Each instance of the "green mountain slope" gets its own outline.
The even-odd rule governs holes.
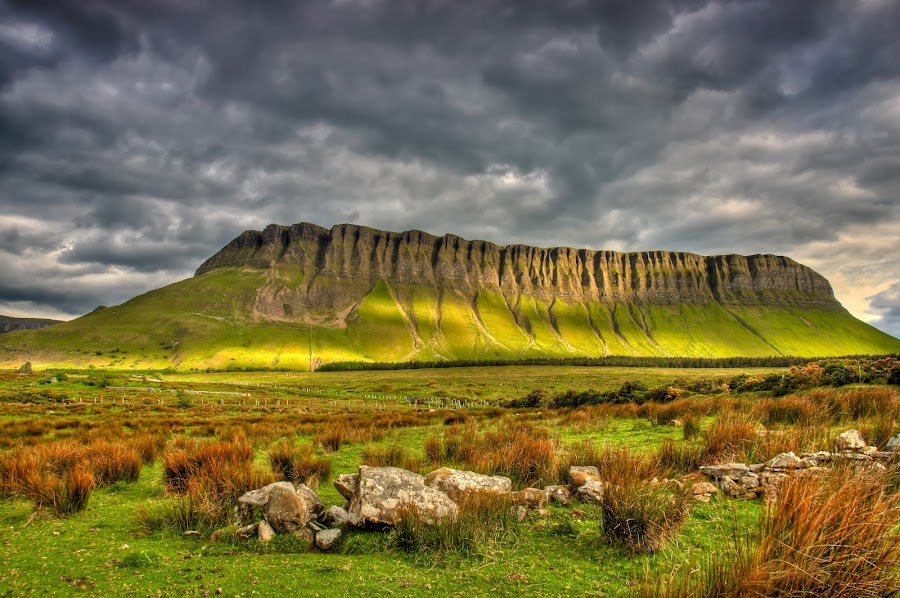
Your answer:
[[[384,361],[620,355],[716,357],[786,355],[816,356],[900,352],[900,341],[854,318],[835,301],[825,278],[794,262],[773,256],[699,256],[661,252],[638,254],[500,246],[448,236],[440,238],[413,231],[401,235],[346,225],[327,231],[308,224],[244,234],[205,264],[195,277],[145,294],[119,305],[41,330],[11,332],[0,337],[0,367],[13,367],[28,359],[36,365],[60,364],[130,368],[190,368],[265,367],[305,369],[333,361]]]

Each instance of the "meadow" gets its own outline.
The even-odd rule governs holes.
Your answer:
[[[786,484],[776,501],[715,498],[709,503],[688,501],[668,483],[650,487],[644,481],[674,479],[685,487],[702,480],[700,465],[730,461],[759,463],[786,451],[830,450],[835,434],[854,427],[881,450],[900,429],[900,393],[892,378],[896,359],[864,364],[816,364],[803,368],[733,369],[597,368],[523,366],[370,372],[148,372],[46,369],[29,374],[0,373],[0,518],[4,530],[0,552],[0,595],[277,595],[285,591],[318,596],[373,595],[589,595],[593,596],[788,595],[843,587],[844,595],[883,595],[898,588],[900,497],[893,461],[875,474],[837,467],[826,476]],[[327,507],[344,501],[331,482],[340,474],[355,472],[360,464],[397,466],[424,474],[442,466],[509,476],[515,489],[565,483],[569,465],[594,465],[617,489],[600,504],[551,504],[519,520],[500,511],[462,516],[458,526],[437,534],[411,525],[389,530],[350,531],[330,553],[318,552],[288,534],[267,543],[235,540],[230,530],[236,496],[277,479],[302,481],[315,488]],[[646,522],[653,541],[638,543],[615,523],[624,516]],[[854,526],[824,516],[841,512]]]

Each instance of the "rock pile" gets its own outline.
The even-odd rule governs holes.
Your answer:
[[[400,468],[361,466],[356,474],[342,474],[335,479],[334,486],[345,499],[343,504],[326,507],[313,490],[303,484],[296,487],[284,480],[246,493],[239,498],[237,512],[238,528],[233,534],[236,539],[245,540],[255,537],[261,542],[271,541],[279,534],[290,534],[323,551],[329,550],[339,542],[343,532],[350,528],[369,529],[385,529],[397,525],[403,516],[411,513],[425,524],[434,524],[455,516],[471,502],[486,497],[506,498],[518,519],[524,519],[530,509],[542,514],[550,513],[544,508],[551,500],[566,506],[573,500],[598,504],[602,502],[606,484],[595,467],[575,466],[570,469],[570,485],[556,485],[543,488],[528,488],[513,492],[510,478],[447,468],[441,468],[423,476]]]
[[[796,455],[792,452],[780,453],[765,463],[748,465],[741,463],[726,463],[699,467],[701,473],[715,482],[717,488],[706,482],[694,485],[688,492],[695,498],[706,501],[719,489],[728,497],[752,499],[764,494],[768,497],[774,496],[779,485],[787,478],[817,475],[825,471],[830,464],[841,461],[870,466],[881,470],[885,466],[875,461],[883,461],[900,458],[900,433],[889,440],[888,451],[878,451],[876,447],[867,445],[859,430],[851,429],[836,436],[832,443],[833,451],[821,451]]]

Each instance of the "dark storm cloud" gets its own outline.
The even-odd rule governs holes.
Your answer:
[[[900,280],[900,264],[884,257],[900,234],[900,60],[900,7],[889,1],[527,1],[313,0],[302,2],[59,0],[50,3],[0,0],[0,267],[4,268],[0,308],[74,314],[189,275],[198,264],[242,230],[305,220],[328,226],[349,221],[395,230],[413,228],[505,242],[609,248],[791,254],[831,276],[839,297],[857,314],[883,315],[886,289]]]

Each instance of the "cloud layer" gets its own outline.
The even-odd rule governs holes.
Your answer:
[[[274,222],[359,223],[392,230],[415,228],[495,241],[630,250],[663,249],[716,253],[776,253],[789,255],[827,275],[847,308],[895,335],[900,333],[900,36],[900,7],[891,0],[782,2],[604,2],[311,0],[302,2],[59,0],[51,2],[0,1],[0,313],[72,316],[188,276],[197,265],[241,231]]]

